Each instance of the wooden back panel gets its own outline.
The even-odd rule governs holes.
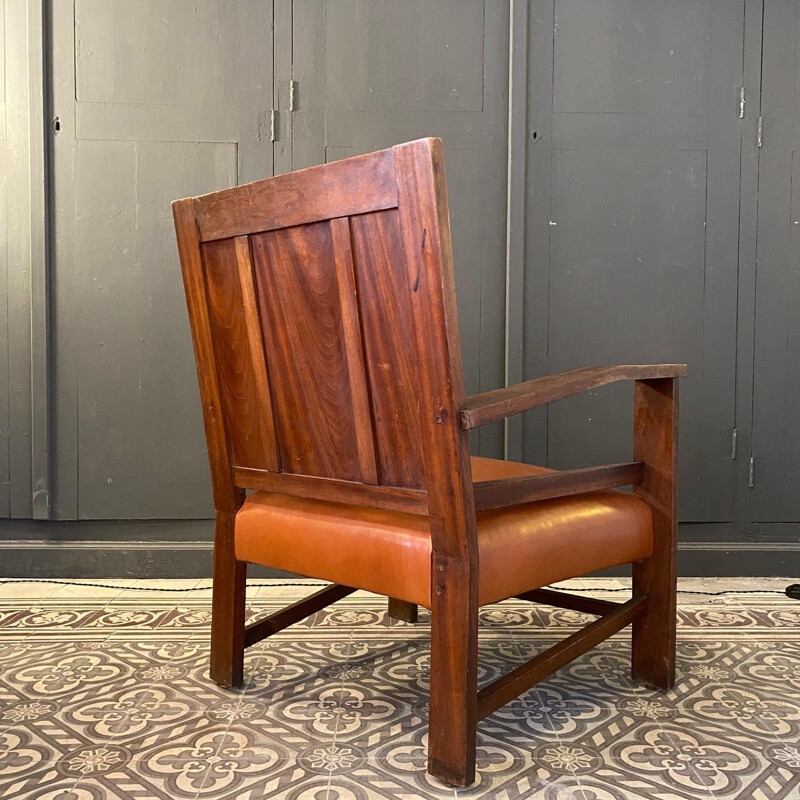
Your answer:
[[[253,488],[423,512],[429,511],[426,492],[435,472],[427,422],[448,433],[456,450],[466,450],[466,439],[455,430],[463,394],[440,141],[424,140],[175,203],[173,207],[201,387],[216,501],[235,506],[237,488]]]

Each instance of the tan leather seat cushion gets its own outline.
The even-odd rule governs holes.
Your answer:
[[[236,555],[238,559],[364,589],[430,607],[431,542],[427,517],[257,491],[247,497],[235,520]],[[648,557],[652,551],[652,515],[648,506],[630,493],[603,491],[477,513],[480,581],[479,600],[482,606],[566,578]],[[551,470],[535,466],[482,458],[472,458],[473,479],[477,481],[543,473]]]

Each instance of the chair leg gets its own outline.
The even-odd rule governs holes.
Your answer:
[[[418,619],[418,606],[416,604],[390,597],[388,599],[388,613],[391,618],[408,623],[416,623]]]
[[[664,690],[674,686],[675,674],[677,562],[677,502],[676,493],[678,394],[677,380],[671,378],[636,382],[634,397],[634,458],[647,464],[644,482],[634,488],[635,493],[650,505],[653,515],[653,552],[650,558],[633,564],[633,594],[647,597],[647,609],[632,626],[632,677]]]
[[[632,678],[657,688],[667,690],[673,687],[675,680],[676,622],[676,582],[675,559],[664,553],[656,553],[648,559],[633,564],[633,595],[647,595],[648,600],[645,612],[632,624]]]
[[[462,569],[445,567],[439,574],[445,577],[438,581],[432,604],[431,625],[430,703],[428,749],[428,772],[450,786],[463,787],[471,785],[475,779],[475,765],[477,709],[477,604],[470,595],[467,574],[457,575]]]
[[[213,578],[210,677],[220,686],[228,688],[240,687],[243,683],[246,575],[246,562],[238,561],[234,553],[234,522],[235,514],[218,511],[216,515]]]

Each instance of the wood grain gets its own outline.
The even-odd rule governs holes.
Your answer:
[[[534,589],[516,596],[521,599],[584,613],[603,615],[619,607],[619,603],[594,598],[571,594],[567,592],[544,589]]]
[[[364,396],[366,392],[362,368],[356,376],[350,373],[346,327],[331,225],[328,221],[253,235],[252,243],[261,318],[267,348],[271,387],[278,437],[281,467],[284,472],[354,481],[375,480],[374,464],[367,464],[367,474],[362,470],[364,419],[356,420],[353,387]]]
[[[482,719],[547,677],[560,668],[632,622],[643,612],[648,599],[639,595],[635,597],[528,661],[482,689],[478,695],[478,718]]]
[[[476,510],[483,510],[573,495],[641,483],[644,477],[645,468],[643,461],[626,463],[554,472],[546,474],[476,482],[473,484]]]
[[[440,140],[430,139],[173,205],[198,369],[217,514],[212,622],[212,678],[227,686],[241,681],[243,648],[351,591],[348,587],[331,587],[244,630],[244,565],[234,558],[234,520],[246,488],[429,516],[431,538],[431,677],[428,770],[449,785],[463,787],[475,781],[476,721],[627,624],[634,622],[633,675],[665,688],[674,680],[675,608],[675,475],[677,452],[677,377],[686,373],[683,365],[592,367],[550,376],[464,399],[449,222]],[[525,599],[601,615],[600,619],[478,693],[477,689],[478,549],[476,508],[495,508],[629,484],[653,510],[655,539],[652,558],[634,565],[634,599],[621,605],[539,589],[520,594]],[[635,379],[634,462],[472,484],[468,429],[619,380]],[[389,614],[411,618],[416,607],[392,599]],[[368,552],[346,555],[368,560]]]
[[[405,261],[397,210],[388,210],[352,217],[350,221],[365,351],[373,414],[374,435],[381,484],[421,489],[425,483],[422,449],[418,423],[419,409],[416,391],[419,367],[409,339],[414,322],[411,300],[413,282],[408,280],[409,269]]]
[[[391,618],[408,623],[416,623],[418,620],[418,608],[417,604],[389,597],[388,602],[388,614]]]
[[[419,514],[427,514],[427,493],[423,490],[392,487],[376,486],[359,482],[283,473],[279,475],[267,471],[241,468],[234,468],[233,473],[236,485],[242,489],[253,489],[321,500]]]
[[[580,368],[562,373],[545,376],[511,386],[473,395],[466,399],[461,411],[461,420],[464,429],[471,429],[596,388],[618,381],[663,378],[685,377],[687,369],[685,364],[657,364],[653,365],[624,365]]]
[[[634,492],[650,506],[653,514],[654,537],[652,557],[633,565],[633,592],[647,594],[649,601],[647,613],[634,624],[632,638],[632,676],[664,690],[674,686],[677,612],[677,524],[678,396],[678,381],[669,379],[636,382],[634,396],[634,457],[646,462],[645,480],[634,488]]]
[[[244,500],[244,491],[234,487],[232,478],[220,386],[208,308],[206,283],[195,217],[195,200],[189,199],[172,203],[178,248],[198,376],[211,475],[214,504],[217,511],[235,512]]]
[[[210,677],[219,685],[227,688],[240,687],[243,682],[246,581],[246,563],[236,560],[234,550],[235,514],[218,510],[216,514],[214,547],[211,632]]]
[[[345,218],[337,218],[330,221],[342,319],[344,344],[353,410],[356,446],[361,479],[366,483],[374,484],[378,482],[372,419],[364,361],[364,349],[362,343],[362,333],[355,279],[349,220]]]
[[[311,168],[205,195],[195,198],[198,232],[202,242],[285,228],[397,206],[397,200],[392,149],[327,164],[323,173],[317,168]]]
[[[208,306],[225,423],[232,464],[245,467],[277,470],[278,462],[271,405],[263,347],[257,315],[256,300],[253,290],[249,248],[246,237],[205,243],[202,247],[208,294]],[[247,285],[241,285],[242,277]]]
[[[236,255],[242,299],[244,307],[244,316],[255,388],[255,399],[266,441],[264,442],[266,467],[277,472],[280,468],[274,422],[274,418],[259,314],[253,272],[252,255],[248,236],[236,237]],[[234,461],[235,466],[255,466]]]
[[[478,567],[477,534],[468,439],[458,420],[464,396],[451,244],[441,140],[429,139],[398,146],[395,151],[400,227],[408,284],[411,288],[413,326],[408,336],[419,365],[419,378],[415,390],[420,406],[419,429],[422,442],[432,544],[431,674],[428,771],[449,785],[466,786],[474,782],[476,734]]]

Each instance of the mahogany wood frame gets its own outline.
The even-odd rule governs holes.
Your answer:
[[[621,628],[633,624],[632,676],[659,688],[669,688],[674,682],[676,550],[677,379],[686,374],[685,365],[647,365],[583,368],[464,398],[456,315],[452,258],[441,141],[430,139],[172,204],[197,364],[216,510],[210,677],[224,687],[242,685],[244,649],[345,596],[357,588],[334,584],[262,620],[244,626],[246,564],[236,558],[234,528],[247,488],[429,516],[431,537],[431,674],[428,770],[449,785],[468,786],[475,778],[476,722]],[[476,511],[628,485],[653,510],[655,541],[652,557],[633,565],[633,598],[619,604],[534,588],[519,597],[599,615],[598,620],[478,692],[477,680],[478,554]],[[353,474],[294,474],[287,452],[278,446],[280,419],[265,358],[267,349],[253,266],[275,242],[298,242],[280,232],[313,223],[328,224],[341,304],[350,395],[355,411]],[[468,430],[618,380],[635,381],[633,462],[473,484]],[[370,403],[394,401],[367,393],[358,335],[357,287],[347,266],[357,246],[353,230],[379,235],[389,230],[373,214],[389,210],[398,225],[390,243],[410,272],[398,284],[372,270],[385,284],[364,302],[380,302],[408,281],[409,347],[414,354],[413,384],[419,408],[414,432],[403,433],[396,461],[379,460],[371,438],[379,433],[369,419]],[[416,605],[390,597],[389,615],[408,622],[416,620]],[[220,324],[233,343],[229,351],[219,346]],[[285,237],[265,243],[251,239],[266,232]],[[231,353],[248,355],[236,369],[230,368]],[[368,346],[385,347],[383,339]]]

